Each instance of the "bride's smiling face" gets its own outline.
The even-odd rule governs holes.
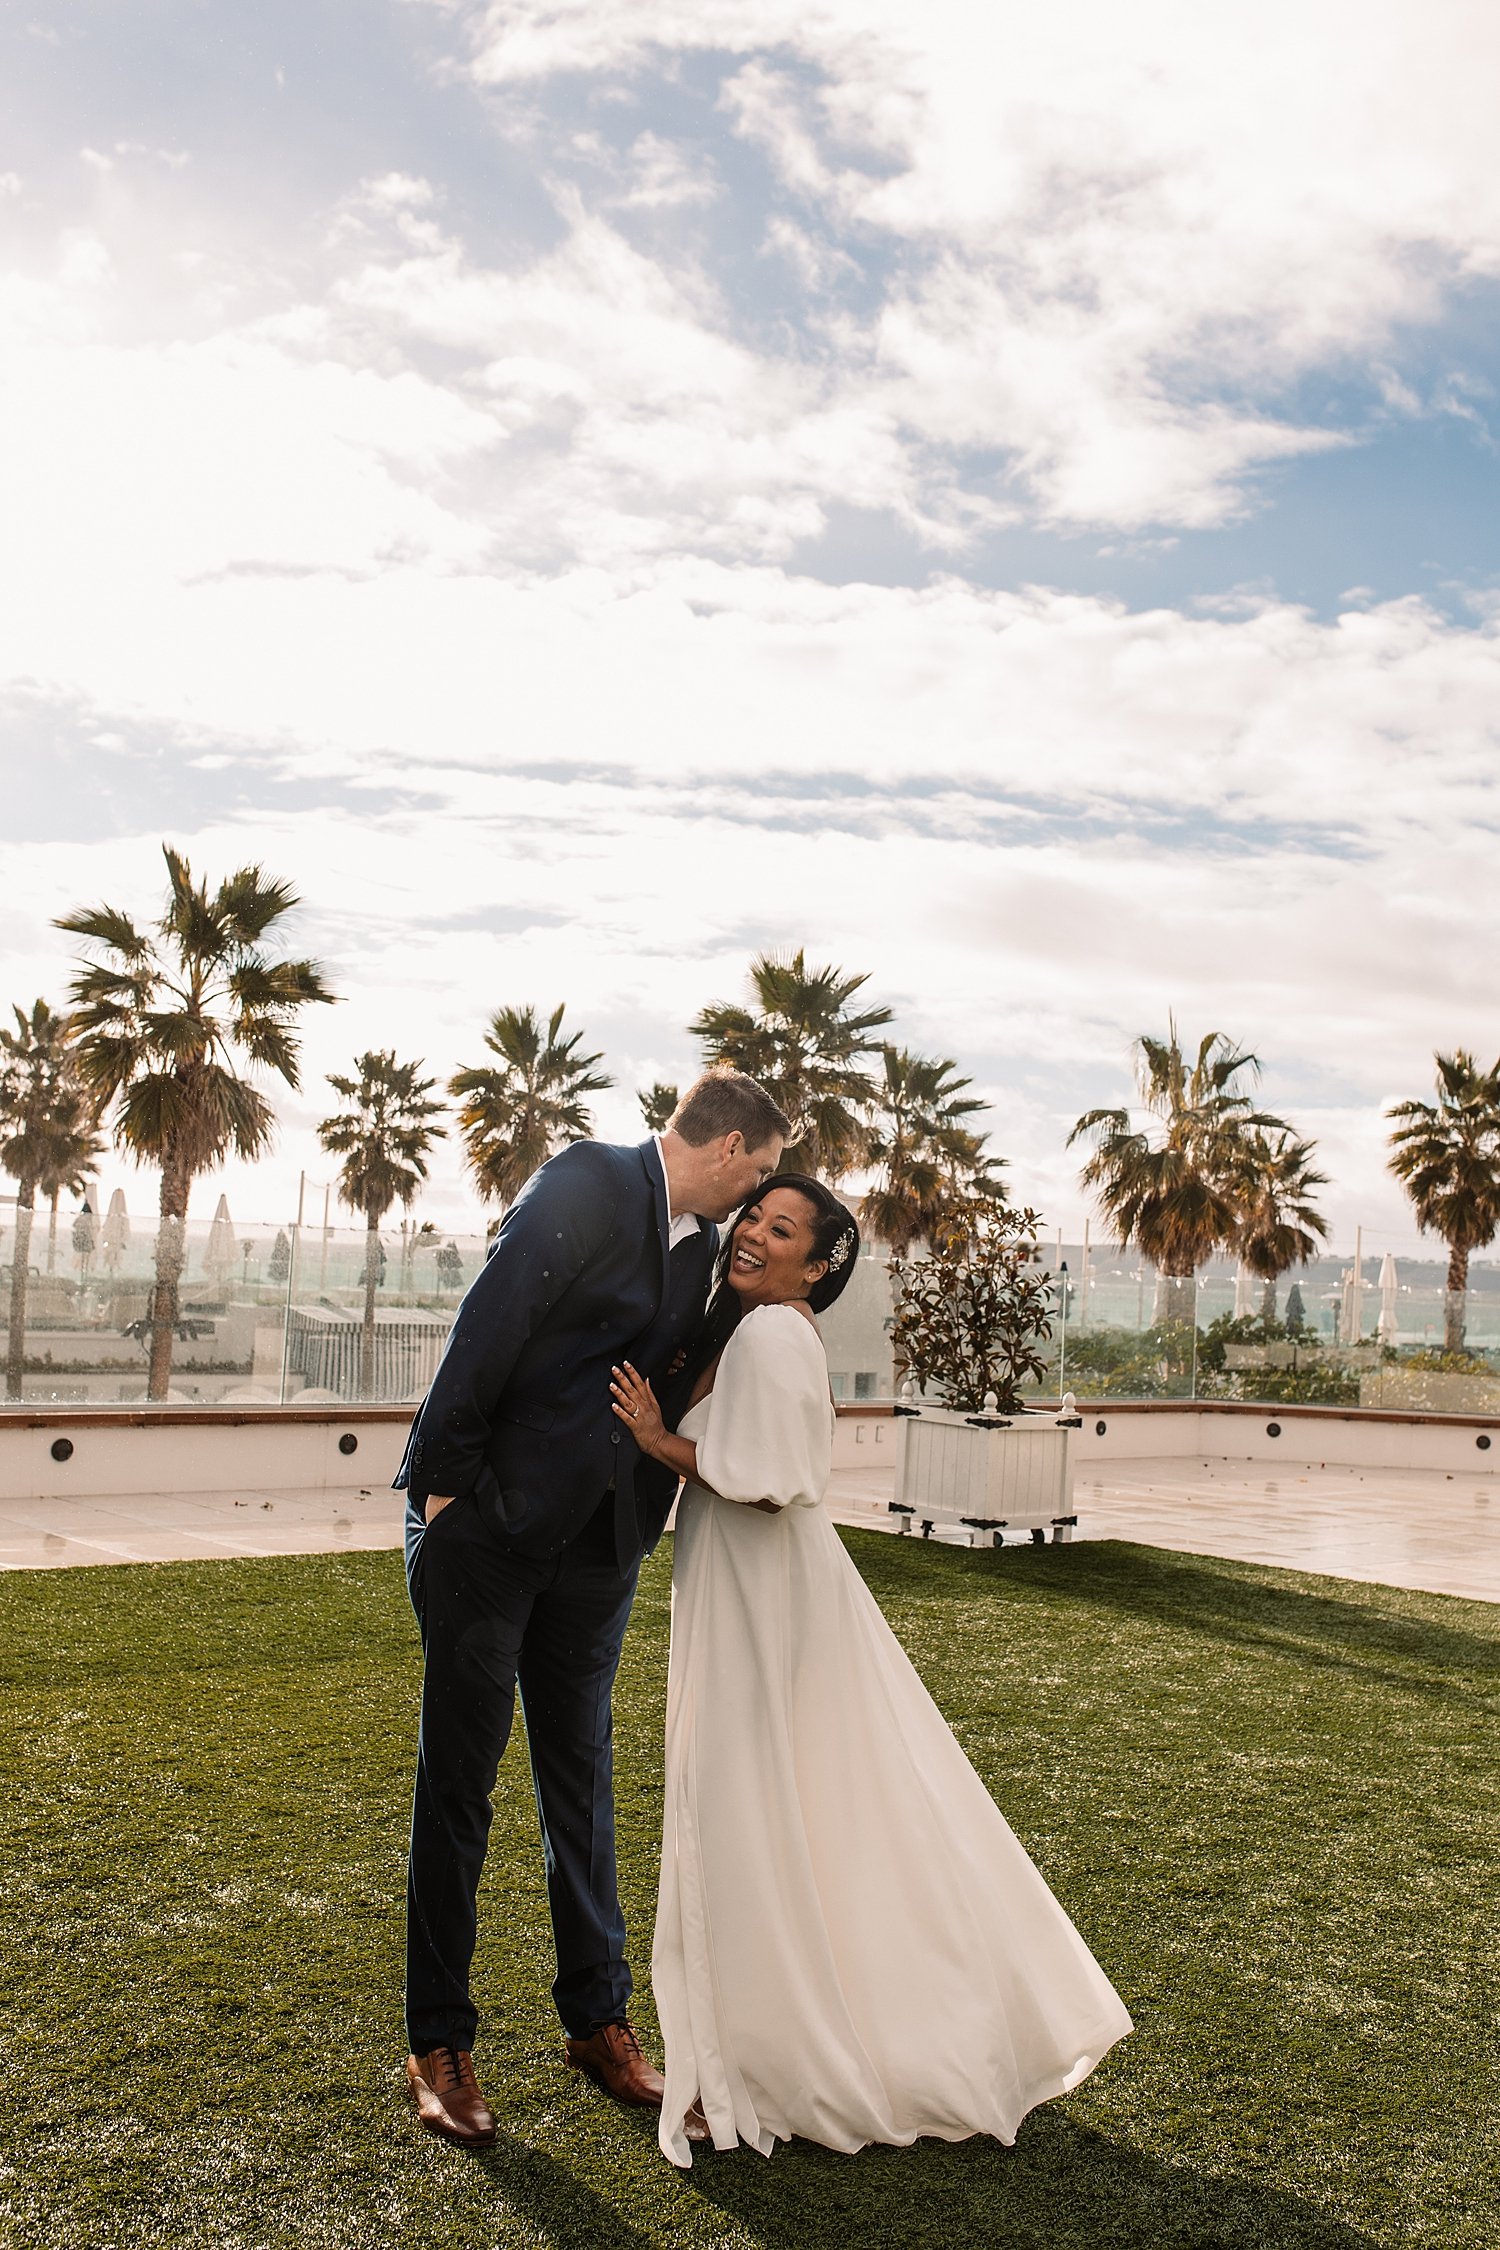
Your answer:
[[[771,1186],[750,1206],[734,1230],[727,1272],[728,1280],[746,1311],[755,1305],[786,1302],[805,1297],[827,1270],[827,1262],[814,1254],[814,1208],[798,1190]]]

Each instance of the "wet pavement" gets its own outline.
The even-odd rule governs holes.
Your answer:
[[[1500,1603],[1500,1478],[1490,1475],[1411,1470],[1300,1467],[1292,1463],[1270,1478],[1253,1465],[1176,1459],[1141,1459],[1084,1472],[1073,1488],[1079,1538],[1108,1538]],[[836,1470],[828,1501],[838,1520],[890,1528],[887,1506],[894,1484],[893,1472]]]
[[[1270,1478],[1245,1465],[1172,1459],[1140,1460],[1085,1472],[1074,1487],[1080,1538],[1110,1538],[1500,1603],[1500,1479],[1485,1475],[1380,1469],[1287,1468]],[[387,1489],[351,1487],[345,1489],[164,1496],[140,1495],[0,1502],[0,1568],[14,1569],[390,1548],[400,1545],[403,1498]],[[830,1510],[841,1523],[891,1530],[892,1469],[836,1469],[829,1491]]]

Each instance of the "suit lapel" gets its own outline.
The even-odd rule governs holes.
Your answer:
[[[659,1149],[653,1137],[639,1145],[639,1154],[651,1185],[659,1242],[659,1282],[657,1308],[658,1314],[667,1300],[670,1251],[670,1219],[666,1178]]]

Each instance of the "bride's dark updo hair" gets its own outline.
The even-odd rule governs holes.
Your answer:
[[[743,1314],[741,1301],[727,1279],[736,1231],[747,1215],[772,1189],[791,1188],[811,1207],[813,1245],[808,1262],[826,1262],[827,1270],[809,1290],[807,1302],[814,1313],[824,1312],[837,1300],[850,1280],[859,1255],[860,1235],[852,1213],[823,1183],[807,1175],[781,1172],[768,1178],[724,1226],[714,1277],[714,1285],[701,1327],[689,1345],[683,1369],[672,1385],[673,1403],[679,1414],[699,1373],[720,1355]]]

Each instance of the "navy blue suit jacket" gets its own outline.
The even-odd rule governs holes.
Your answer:
[[[577,1533],[614,1483],[621,1550],[634,1520],[636,1553],[656,1545],[677,1486],[674,1473],[639,1453],[624,1424],[611,1412],[611,1366],[627,1358],[656,1385],[701,1318],[717,1243],[716,1230],[705,1224],[670,1253],[666,1183],[657,1146],[649,1140],[633,1148],[584,1141],[567,1147],[537,1170],[505,1215],[492,1251],[463,1300],[426,1400],[416,1415],[395,1484],[420,1505],[431,1495],[473,1494],[506,1544],[526,1552],[549,1553]]]

